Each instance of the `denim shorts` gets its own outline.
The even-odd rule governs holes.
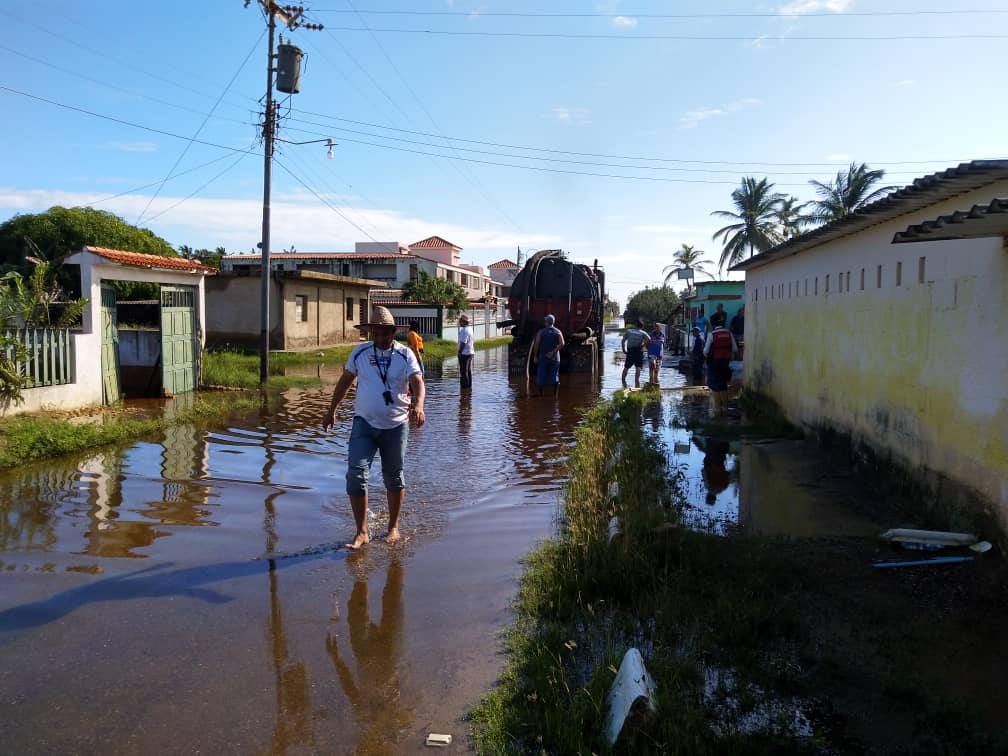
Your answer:
[[[350,496],[367,496],[368,474],[376,453],[380,453],[384,483],[387,491],[399,491],[405,488],[403,468],[408,435],[408,423],[389,429],[376,429],[361,417],[355,415],[350,436],[347,458],[346,491]]]

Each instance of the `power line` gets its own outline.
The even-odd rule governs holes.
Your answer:
[[[238,153],[246,151],[237,148],[197,139],[169,132],[165,130],[147,126],[115,117],[102,114],[79,107],[63,103],[0,84],[0,89],[7,92],[65,109],[150,132],[203,145]]]
[[[618,164],[533,155],[524,155],[461,147],[455,149],[477,154],[528,160],[624,169],[679,172],[696,172],[738,175],[738,169],[719,169],[704,167],[689,167]],[[339,127],[334,127],[328,124],[300,119],[290,119],[294,121],[327,128],[335,131],[441,149],[442,145],[421,141],[389,136]],[[774,175],[807,175],[807,171],[784,171],[774,170]],[[292,129],[308,134],[316,134],[305,130]],[[831,163],[830,166],[835,167],[836,163]]]
[[[249,153],[243,153],[232,163],[223,170],[214,176],[188,195],[161,211],[147,218],[148,222],[152,221],[177,207],[201,192],[208,186],[237,166]]]
[[[261,32],[246,56],[216,101],[186,145],[157,189],[151,197],[135,223],[139,224],[150,205],[160,193],[161,189],[172,174],[193,144],[193,140],[198,136],[216,109],[255,51],[266,32]]]
[[[111,61],[122,67],[141,73],[153,79],[180,89],[209,99],[213,96],[155,73],[149,71],[130,62],[111,55],[101,50],[97,50],[82,43],[75,39],[51,30],[33,21],[28,21],[9,9],[5,9],[5,14],[28,26],[33,27],[67,44],[81,49],[91,54]],[[226,103],[234,107],[246,110],[245,106],[233,103]],[[259,102],[256,98],[242,96],[251,102]],[[94,36],[89,32],[87,36]]]
[[[372,241],[381,243],[375,238],[322,196],[295,174],[280,161],[274,158],[274,162],[320,201],[332,210],[350,225],[366,236]]]
[[[609,39],[627,41],[650,41],[657,40],[680,41],[743,41],[747,42],[772,40],[777,41],[926,41],[953,40],[992,40],[1008,38],[1008,34],[900,35],[757,35],[690,35],[589,33],[579,34],[563,32],[508,32],[389,28],[335,26],[330,28],[340,31],[353,32],[412,34],[447,36],[515,38],[568,39],[584,40],[597,39]]]
[[[679,164],[690,163],[705,165],[756,166],[780,166],[837,167],[837,162],[781,162],[759,161],[715,161],[647,156],[581,152],[495,142],[453,136],[442,138],[454,141],[502,148],[609,159],[675,163]],[[331,115],[301,110],[300,113],[341,122],[415,135],[433,137],[438,135],[422,131],[404,129]],[[912,161],[869,161],[871,165],[912,165],[949,164],[963,162],[966,158]]]
[[[438,132],[442,130],[429,111],[424,103],[417,95],[375,35],[371,33],[372,38],[384,57],[430,122]],[[524,232],[520,226],[495,200],[491,198],[485,187],[475,174],[474,175],[463,162],[463,165],[470,181],[487,203],[493,207],[510,223],[520,232]],[[455,147],[451,142],[442,136],[441,139],[448,142],[448,147],[457,153]],[[356,10],[353,0],[346,0],[351,9]],[[366,24],[361,17],[361,22]]]
[[[605,19],[626,18],[649,19],[700,19],[723,18],[791,18],[797,16],[804,17],[871,17],[937,15],[943,16],[956,15],[999,14],[1008,13],[1005,9],[912,10],[888,11],[803,12],[790,14],[781,12],[761,12],[685,13],[671,14],[623,12],[618,14],[612,13],[572,13],[524,12],[427,10],[368,9],[356,12],[360,14],[375,15],[431,16],[476,18],[491,17],[536,18],[601,18]],[[313,9],[315,13],[347,14],[353,12],[345,9]]]
[[[86,203],[89,205],[94,205],[99,204],[124,196],[138,192],[158,185],[159,181],[155,181],[148,184]],[[173,175],[169,180],[174,180],[180,177],[221,161],[232,155],[226,154],[207,162],[179,172]],[[242,157],[252,153],[251,149],[246,152],[242,152]]]

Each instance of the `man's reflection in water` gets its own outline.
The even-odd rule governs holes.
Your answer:
[[[347,621],[349,632],[349,645],[356,662],[356,678],[341,654],[337,637],[331,631],[326,640],[326,647],[332,659],[341,685],[354,710],[361,731],[354,753],[395,753],[400,734],[413,723],[413,710],[402,705],[397,666],[402,655],[403,617],[402,593],[404,572],[401,557],[391,554],[385,584],[382,594],[380,623],[376,624],[369,619],[368,582],[363,577],[357,577],[347,604]]]

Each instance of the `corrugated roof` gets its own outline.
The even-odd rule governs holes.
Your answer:
[[[933,174],[916,179],[912,184],[903,187],[841,219],[802,234],[733,266],[729,270],[746,271],[858,232],[900,216],[981,188],[995,182],[1008,180],[1008,160],[976,160]]]
[[[427,248],[448,247],[452,247],[460,250],[461,248],[439,236],[435,235],[409,245],[411,249],[414,248]]]
[[[503,259],[488,266],[489,269],[508,269],[512,268],[516,269],[519,267],[513,260]]]
[[[180,257],[170,257],[90,246],[85,246],[86,250],[104,259],[121,264],[138,267],[188,271],[192,272],[215,273],[216,269],[199,262]]]
[[[959,239],[977,238],[1008,235],[1008,199],[995,198],[988,205],[974,205],[969,211],[957,211],[951,214],[940,216],[934,220],[909,226],[905,232],[899,232],[894,235],[893,243],[907,243]]]

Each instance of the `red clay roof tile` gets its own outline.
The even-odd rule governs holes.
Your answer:
[[[138,267],[156,268],[197,272],[216,272],[216,269],[199,262],[180,257],[171,257],[111,249],[89,245],[85,248],[93,254],[116,263]]]

